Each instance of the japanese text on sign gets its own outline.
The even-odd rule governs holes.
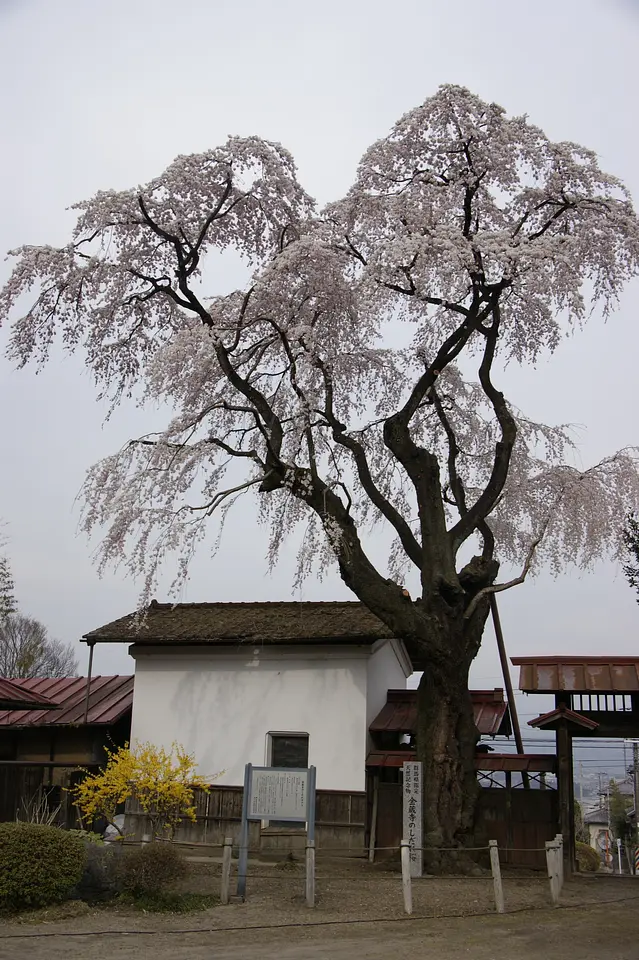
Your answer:
[[[308,817],[308,770],[289,770],[273,768],[267,769],[253,768],[251,772],[250,797],[248,812],[248,819],[266,819],[289,820],[295,822],[305,822]]]
[[[422,762],[404,762],[403,767],[403,837],[410,844],[410,872],[412,877],[422,876]]]

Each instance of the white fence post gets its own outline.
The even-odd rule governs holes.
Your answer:
[[[308,907],[315,907],[315,844],[314,840],[308,840],[306,847],[306,901]]]
[[[405,840],[401,841],[400,851],[402,878],[402,882],[404,909],[407,914],[412,914],[412,892],[411,881],[410,858],[411,851],[409,842]]]
[[[562,834],[557,834],[554,839],[558,844],[558,855],[557,853],[558,861],[559,885],[559,893],[563,889],[564,881],[564,861],[563,838]]]
[[[232,862],[232,838],[224,838],[223,849],[221,885],[220,902],[225,905],[229,903],[230,897],[231,864]]]
[[[558,841],[547,841],[545,845],[546,851],[547,867],[550,886],[551,900],[554,905],[559,904],[559,892],[560,894],[558,858],[560,849]]]
[[[502,915],[505,911],[505,907],[503,889],[500,866],[498,844],[496,840],[490,840],[489,843],[491,869],[493,880],[496,911]]]

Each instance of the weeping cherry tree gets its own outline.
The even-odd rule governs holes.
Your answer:
[[[477,736],[468,689],[469,668],[480,646],[491,595],[516,584],[541,563],[558,572],[570,563],[584,569],[620,548],[619,517],[639,507],[639,471],[630,448],[580,470],[569,428],[534,423],[505,398],[498,381],[505,363],[532,365],[593,315],[606,316],[639,263],[639,230],[627,191],[619,180],[601,171],[595,154],[573,143],[553,143],[524,117],[512,117],[460,87],[445,86],[366,150],[347,195],[320,211],[298,181],[292,157],[279,144],[256,138],[235,138],[203,154],[179,157],[156,179],[132,190],[102,192],[80,205],[71,243],[62,248],[23,246],[2,297],[0,313],[13,319],[10,355],[20,365],[45,361],[57,336],[69,352],[81,350],[102,392],[117,403],[134,394],[171,410],[165,431],[133,440],[89,471],[84,493],[84,529],[104,531],[100,564],[125,562],[150,597],[159,567],[169,553],[179,557],[177,588],[212,515],[225,513],[248,490],[257,494],[261,518],[270,524],[270,564],[300,527],[299,575],[317,575],[333,561],[353,594],[403,640],[424,668],[418,696],[417,752],[424,765],[425,841],[433,847],[462,845],[472,833],[477,790],[474,763]],[[254,271],[244,290],[215,296],[216,253],[238,252]],[[393,545],[385,562],[375,565],[370,556],[371,531],[378,523],[392,533]],[[420,588],[412,599],[401,587],[413,570]],[[499,577],[500,563],[516,571],[511,579]]]

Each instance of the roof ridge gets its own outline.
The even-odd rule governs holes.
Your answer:
[[[259,600],[241,601],[198,601],[182,602],[160,601],[152,599],[146,610],[161,609],[168,609],[201,607],[215,607],[222,606],[226,607],[237,606],[300,606],[336,606],[341,605],[366,606],[359,600],[275,600],[263,601]]]
[[[88,675],[73,675],[75,676],[55,677],[39,677],[17,678],[12,678],[1,676],[0,679],[4,679],[16,684],[35,682],[48,681],[57,682],[79,680],[86,680]],[[127,679],[134,676],[134,674],[124,674],[126,675],[114,674],[105,675],[101,674],[94,674],[90,677],[92,682],[99,679],[114,680],[118,678]]]

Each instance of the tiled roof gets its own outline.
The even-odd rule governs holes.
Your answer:
[[[54,726],[84,724],[84,718],[87,683],[87,677],[66,678],[38,678],[14,680],[12,682],[26,692],[45,696],[57,704],[56,710],[40,707],[25,710],[9,709],[0,711],[0,727],[13,726]],[[94,676],[90,682],[89,705],[87,723],[91,725],[104,725],[114,723],[132,709],[134,676]]]
[[[599,807],[585,814],[583,818],[585,824],[609,824],[609,814],[607,810],[602,807]]]
[[[132,613],[96,629],[85,635],[84,639],[90,642],[174,643],[217,643],[222,644],[242,642],[262,644],[294,643],[370,643],[391,636],[389,629],[360,602],[295,602],[187,603],[174,604],[152,601],[142,619]]]
[[[0,709],[30,709],[36,707],[52,709],[57,705],[49,699],[35,692],[24,689],[20,684],[21,681],[14,681],[0,677]]]
[[[574,656],[552,656],[550,657],[514,657],[511,661],[514,665],[520,667],[519,689],[525,692],[554,693],[566,692],[587,694],[592,693],[628,694],[639,692],[639,657],[621,656],[616,657]]]
[[[582,728],[591,731],[596,729],[599,725],[596,721],[566,707],[562,703],[560,706],[532,720],[528,721],[528,725],[541,729],[555,729],[560,722],[564,719],[572,727]]]
[[[396,733],[415,733],[417,725],[417,691],[413,689],[392,689],[387,691],[387,702],[380,712],[371,723],[369,729],[371,733],[391,732]],[[504,699],[502,688],[488,691],[471,691],[475,724],[481,735],[496,736],[497,734],[510,735],[511,729],[507,703]]]

